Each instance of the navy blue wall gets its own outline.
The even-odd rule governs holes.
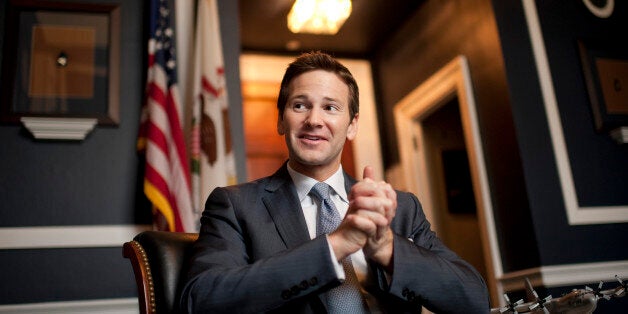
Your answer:
[[[116,127],[97,127],[82,142],[37,141],[20,125],[0,124],[0,223],[0,227],[151,224],[150,212],[138,183],[141,171],[140,159],[135,150],[144,85],[146,42],[144,27],[147,1],[86,0],[80,2],[120,3],[121,22],[120,81],[120,124]],[[91,299],[128,298],[136,295],[135,283],[130,263],[123,258],[121,247],[103,248],[75,248],[0,250],[0,304],[32,303],[37,302]],[[243,143],[239,75],[239,34],[237,1],[218,1],[223,37],[223,46],[229,102],[232,106],[232,120],[234,143]],[[245,178],[243,145],[235,145],[239,179]],[[6,0],[2,4],[2,15],[7,5]]]
[[[618,240],[628,237],[628,225],[624,223],[575,225],[568,224],[546,117],[526,22],[521,1],[493,1],[501,38],[511,103],[524,170],[524,176],[534,223],[534,233],[538,243],[541,265],[552,265],[621,260],[628,259],[628,252]],[[547,52],[550,69],[578,199],[581,206],[628,205],[628,145],[619,145],[612,140],[609,135],[596,132],[583,72],[578,53],[577,40],[605,43],[611,50],[625,53],[624,33],[628,26],[628,3],[616,0],[614,14],[608,19],[597,18],[586,9],[582,1],[535,1]]]
[[[47,141],[37,141],[20,125],[0,124],[0,140],[2,144],[0,170],[2,177],[0,184],[0,226],[90,225],[97,224],[131,224],[136,222],[135,207],[135,190],[138,166],[135,148],[142,94],[142,70],[144,46],[142,39],[142,25],[143,13],[141,0],[121,3],[121,34],[120,68],[124,69],[120,78],[120,123],[118,127],[96,127],[86,140],[78,142]]]
[[[626,223],[575,225],[568,224],[547,121],[523,8],[521,0],[497,1],[450,1],[424,2],[411,19],[377,51],[373,64],[381,113],[381,126],[386,166],[395,165],[398,161],[392,106],[457,55],[462,54],[468,58],[490,185],[497,233],[504,273],[541,266],[624,260],[628,257],[628,252],[617,246],[617,240],[626,238],[628,231]],[[598,19],[587,11],[582,1],[536,1],[547,51],[579,202],[583,206],[628,205],[628,145],[617,145],[608,135],[596,133],[578,53],[577,39],[606,43],[626,56],[622,34],[628,27],[628,4],[616,2],[615,13],[608,19]]]
[[[399,160],[394,126],[393,108],[396,103],[459,54],[466,55],[469,64],[492,198],[495,222],[504,273],[508,274],[520,270],[535,272],[540,267],[627,260],[628,254],[622,241],[628,237],[628,225],[624,223],[569,225],[564,203],[526,20],[521,0],[450,0],[446,1],[426,1],[398,32],[382,45],[372,60],[380,112],[382,142],[386,166],[394,166]],[[598,19],[587,11],[582,1],[544,1],[536,1],[555,89],[578,200],[582,206],[628,205],[628,145],[618,145],[607,135],[596,132],[578,52],[577,39],[605,43],[614,52],[627,57],[624,32],[628,27],[628,3],[615,0],[615,11],[610,19]],[[598,313],[617,313],[626,308],[627,298],[600,303]],[[565,286],[540,291],[556,296],[582,286]],[[602,279],[611,278],[615,273],[609,273]],[[617,284],[609,282],[607,288]]]
[[[398,163],[392,106],[458,54],[465,54],[469,61],[489,175],[499,241],[505,272],[541,266],[628,259],[628,252],[621,243],[628,235],[627,224],[611,224],[570,226],[567,221],[523,9],[519,0],[450,1],[426,1],[417,14],[375,54],[373,60],[386,164]],[[120,3],[122,20],[120,126],[112,128],[97,127],[86,140],[78,143],[34,141],[19,125],[0,125],[0,227],[66,225],[144,224],[150,221],[137,182],[140,166],[135,146],[143,86],[145,41],[143,37],[144,1],[92,0]],[[628,204],[628,146],[615,144],[607,135],[595,133],[575,40],[591,38],[613,43],[618,38],[617,50],[622,48],[623,33],[628,27],[628,4],[617,0],[615,14],[606,21],[596,18],[586,11],[581,1],[536,1],[541,23],[579,201],[588,206]],[[133,297],[136,293],[130,266],[121,256],[121,247],[107,248],[0,250],[0,304],[28,303],[44,301]],[[237,1],[221,0],[219,4],[227,80],[234,129],[241,129],[238,20]],[[235,144],[240,182],[245,177],[243,147]],[[234,143],[244,143],[242,132],[234,132]]]
[[[147,207],[138,206],[137,182],[139,161],[135,150],[142,96],[143,64],[145,45],[143,38],[143,1],[97,1],[101,2],[120,3],[121,22],[120,81],[120,124],[116,127],[98,127],[82,142],[37,141],[20,125],[0,125],[0,141],[2,145],[0,152],[0,227],[129,224],[150,224],[150,213]],[[0,277],[3,278],[0,293],[0,303],[4,304],[83,299],[128,297],[136,294],[131,270],[122,258],[120,248],[78,248],[74,249],[52,249],[0,250]]]

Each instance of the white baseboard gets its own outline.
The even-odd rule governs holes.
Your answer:
[[[151,229],[151,225],[87,225],[83,226],[56,226],[34,227],[12,227],[0,228],[0,249],[28,249],[51,248],[103,247],[121,247],[123,243],[132,240],[135,235],[143,231]]]
[[[525,278],[529,279],[533,286],[556,287],[596,283],[601,280],[609,284],[618,284],[615,278],[615,274],[624,280],[628,279],[628,260],[618,261],[592,263],[569,264],[545,266],[507,273],[499,278],[497,278],[505,292],[525,289],[524,282]]]
[[[121,299],[105,299],[99,300],[77,301],[54,302],[36,303],[13,305],[0,305],[0,314],[63,314],[139,314],[139,307],[137,298],[123,298]]]

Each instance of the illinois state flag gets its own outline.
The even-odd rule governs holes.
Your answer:
[[[202,206],[210,193],[215,187],[236,184],[236,175],[234,154],[231,139],[226,88],[224,74],[222,48],[216,0],[198,0],[195,48],[194,55],[194,99],[192,125],[192,183],[195,214],[198,218],[203,210]]]
[[[150,35],[148,45],[148,70],[145,102],[143,106],[138,147],[144,150],[146,159],[144,183],[144,192],[153,206],[154,221],[157,229],[173,231],[186,231],[191,232],[196,230],[196,222],[193,214],[190,181],[189,160],[187,156],[182,126],[182,109],[180,105],[180,96],[177,88],[175,51],[173,33],[170,22],[170,12],[167,0],[150,0]]]

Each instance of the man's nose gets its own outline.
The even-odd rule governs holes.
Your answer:
[[[321,108],[317,107],[313,107],[309,112],[308,114],[307,121],[306,121],[308,125],[313,126],[317,126],[322,124],[323,115],[323,111]]]

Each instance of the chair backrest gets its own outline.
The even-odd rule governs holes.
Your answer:
[[[190,255],[192,246],[198,237],[197,233],[181,233],[158,231],[145,231],[135,236],[133,241],[126,242],[123,247],[123,256],[130,259],[133,268],[138,289],[138,294],[140,313],[176,313],[178,308],[178,297],[182,288],[182,279],[184,275],[182,269]]]

